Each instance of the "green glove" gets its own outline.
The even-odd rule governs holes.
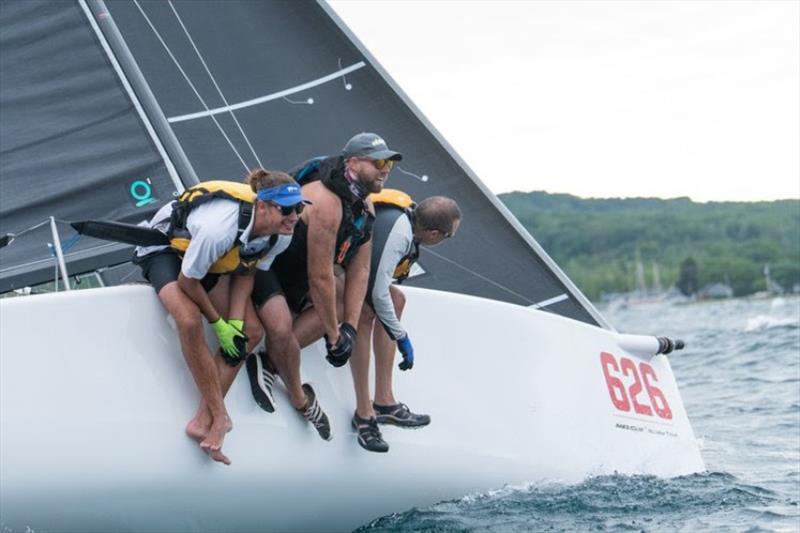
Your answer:
[[[239,320],[233,320],[229,322],[222,318],[211,324],[218,338],[220,346],[224,354],[238,362],[245,354],[241,353],[246,351],[246,346],[247,338],[242,331],[243,321]]]

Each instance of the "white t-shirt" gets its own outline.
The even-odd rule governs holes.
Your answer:
[[[194,279],[201,279],[206,275],[213,264],[233,248],[238,229],[239,209],[239,202],[221,198],[216,198],[193,209],[187,218],[187,229],[192,237],[188,248],[184,253],[181,270],[184,276]],[[275,257],[285,250],[291,242],[292,235],[280,235],[276,243],[262,259],[257,263],[256,268],[265,271],[269,269]],[[146,225],[166,234],[174,202],[162,207]],[[139,257],[168,248],[168,246],[137,247],[135,254]],[[256,212],[238,240],[242,243],[249,242]]]

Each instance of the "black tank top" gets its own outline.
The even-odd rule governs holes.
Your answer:
[[[344,174],[344,158],[340,157],[316,158],[305,163],[291,173],[302,186],[319,180],[327,188],[336,194],[340,199],[342,207],[342,219],[337,232],[333,263],[346,267],[359,247],[370,239],[372,226],[374,219],[373,215],[367,211],[364,201],[351,191]],[[276,264],[281,262],[281,267],[291,264],[293,269],[300,268],[307,272],[307,261],[308,227],[301,219],[296,225],[291,243],[287,249],[276,258]]]

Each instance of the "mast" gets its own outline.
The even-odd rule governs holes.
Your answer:
[[[82,7],[105,49],[120,78],[138,109],[142,110],[140,114],[164,159],[175,181],[176,188],[181,193],[185,187],[200,183],[197,175],[168,123],[164,114],[107,8],[103,0],[79,0]]]

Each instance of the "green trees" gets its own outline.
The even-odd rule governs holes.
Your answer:
[[[569,195],[538,192],[500,194],[502,201],[590,298],[597,299],[604,292],[625,292],[635,288],[634,271],[637,250],[644,265],[648,284],[653,282],[652,264],[657,262],[663,286],[677,285],[682,291],[695,291],[710,283],[729,282],[736,295],[745,295],[765,288],[763,269],[769,263],[773,279],[789,290],[800,281],[800,200],[745,203],[696,203],[686,198],[665,200],[648,198],[616,199],[582,199]]]

